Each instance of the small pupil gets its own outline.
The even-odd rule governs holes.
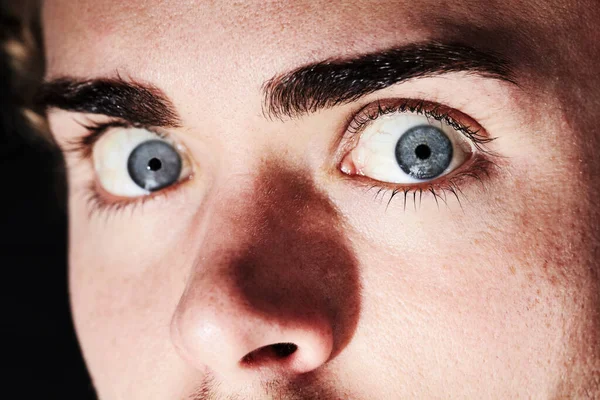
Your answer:
[[[162,167],[162,162],[157,158],[152,158],[148,163],[147,169],[151,171],[157,171],[161,169]]]
[[[429,158],[431,154],[431,149],[426,145],[422,144],[417,146],[415,150],[415,154],[419,159],[424,160]]]

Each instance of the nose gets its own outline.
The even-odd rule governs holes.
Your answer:
[[[174,342],[182,357],[199,368],[207,368],[222,379],[230,379],[239,374],[264,377],[269,374],[296,375],[313,371],[324,365],[349,342],[357,323],[359,304],[359,288],[356,262],[342,230],[339,216],[330,201],[302,176],[279,170],[261,174],[250,193],[230,202],[215,202],[205,213],[205,229],[200,239],[199,256],[172,320],[172,334]]]
[[[279,374],[302,374],[316,369],[328,361],[333,349],[333,329],[327,315],[322,315],[311,305],[312,312],[307,312],[305,316],[295,315],[293,319],[278,312],[267,313],[252,306],[242,296],[223,289],[231,283],[223,282],[217,283],[213,280],[211,284],[213,288],[204,293],[186,293],[185,303],[180,303],[173,327],[178,338],[179,347],[185,358],[200,367],[206,367],[223,378],[229,378],[244,373],[249,375],[257,371]]]

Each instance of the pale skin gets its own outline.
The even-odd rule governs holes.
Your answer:
[[[71,144],[89,133],[81,123],[104,123],[108,115],[49,108],[52,133],[65,153],[69,180],[70,251],[70,290],[75,326],[99,399],[220,399],[589,398],[600,397],[600,284],[598,276],[600,169],[598,121],[599,114],[600,8],[592,1],[458,1],[445,4],[405,1],[255,1],[231,2],[135,0],[71,1],[47,0],[43,12],[48,81],[66,76],[78,79],[118,78],[128,82],[143,82],[159,89],[172,104],[180,124],[162,128],[185,155],[192,173],[165,191],[128,199],[128,207],[94,210],[88,191],[103,186],[92,159],[99,156],[100,145],[86,158],[70,150]],[[349,120],[363,107],[380,100],[417,99],[449,108],[494,141],[483,144],[494,164],[485,174],[456,181],[456,194],[440,189],[437,197],[427,189],[436,182],[383,184],[366,176],[364,165],[349,165],[345,156],[358,142],[344,139]],[[265,110],[264,82],[303,66],[329,59],[345,59],[389,48],[435,40],[456,42],[499,55],[511,65],[514,82],[458,71],[408,80],[336,105],[290,117],[271,117]],[[295,344],[295,351],[282,357],[272,345]],[[101,190],[101,201],[111,204],[123,199]]]

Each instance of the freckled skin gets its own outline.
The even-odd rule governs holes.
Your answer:
[[[49,78],[66,75],[84,78],[126,76],[155,85],[173,100],[183,126],[170,132],[186,147],[196,171],[193,179],[169,194],[133,209],[91,216],[83,191],[93,178],[93,167],[68,155],[70,202],[70,289],[74,319],[83,352],[100,399],[269,399],[600,398],[600,308],[599,257],[600,135],[596,127],[600,108],[599,31],[600,10],[594,1],[501,1],[465,0],[446,3],[397,1],[262,1],[226,2],[81,0],[75,9],[70,1],[47,0],[43,12]],[[435,198],[430,194],[388,197],[339,172],[335,153],[341,133],[355,110],[378,99],[411,98],[441,103],[475,119],[494,140],[489,145],[496,166],[478,180],[463,180],[460,206],[451,193]],[[460,41],[504,54],[515,64],[519,88],[461,74],[421,79],[368,96],[365,100],[294,120],[270,120],[263,118],[261,86],[267,79],[309,63],[433,38]],[[49,117],[53,133],[63,147],[84,133],[74,114],[53,111]],[[272,344],[297,344],[296,350],[288,354]]]

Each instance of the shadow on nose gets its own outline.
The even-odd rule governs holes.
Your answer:
[[[274,166],[262,170],[248,195],[234,201],[235,205],[219,204],[213,216],[218,222],[211,223],[203,243],[201,262],[179,305],[174,321],[181,343],[178,347],[188,359],[192,358],[224,377],[232,372],[269,371],[276,374],[299,375],[318,369],[342,351],[354,335],[360,312],[360,285],[357,261],[345,236],[342,218],[329,199],[302,173]]]
[[[314,184],[300,174],[278,168],[274,168],[263,172],[254,201],[254,212],[244,219],[245,233],[251,240],[239,259],[234,262],[237,286],[254,311],[264,315],[267,320],[277,320],[287,327],[310,325],[316,316],[326,321],[331,331],[331,349],[324,363],[339,353],[350,342],[358,322],[360,306],[360,285],[357,261],[345,236],[342,221],[338,212],[328,198],[318,191]],[[277,358],[282,354],[306,351],[293,343],[273,343],[268,351],[266,359]],[[256,349],[247,355],[252,357]]]

